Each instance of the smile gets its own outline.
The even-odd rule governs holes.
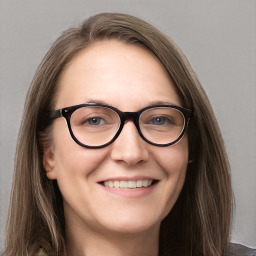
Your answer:
[[[112,181],[108,181],[102,182],[102,185],[109,188],[114,188],[131,189],[141,188],[146,187],[144,188],[152,186],[154,182],[153,180],[134,180],[126,181],[128,180],[123,180],[117,181],[119,180],[116,180]]]

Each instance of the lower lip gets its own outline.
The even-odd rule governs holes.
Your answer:
[[[144,187],[131,189],[113,188],[106,187],[100,184],[101,187],[107,192],[115,194],[119,196],[130,198],[137,198],[146,196],[153,192],[153,191],[158,183],[156,183],[149,187]]]

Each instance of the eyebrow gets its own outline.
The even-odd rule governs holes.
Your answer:
[[[155,105],[169,105],[180,106],[180,104],[174,103],[170,101],[166,100],[160,100],[156,101],[149,101],[144,107]],[[100,99],[88,99],[84,102],[87,103],[93,103],[105,105],[113,105],[108,102],[104,100]]]
[[[150,100],[149,105],[175,105],[175,106],[179,105],[179,104],[171,102],[172,101],[151,101]]]
[[[108,105],[110,104],[105,101],[100,99],[86,99],[88,100],[84,101],[86,104],[91,103],[100,104],[104,105]]]

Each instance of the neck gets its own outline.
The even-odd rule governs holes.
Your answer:
[[[120,256],[158,256],[159,227],[154,227],[149,230],[144,231],[139,233],[123,233],[108,231],[102,232],[92,231],[87,225],[86,229],[73,231],[75,229],[67,227],[66,233],[67,235],[67,255],[72,256],[99,256],[103,255]]]

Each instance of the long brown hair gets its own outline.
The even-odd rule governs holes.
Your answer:
[[[49,135],[51,125],[45,120],[45,114],[54,107],[54,99],[58,86],[58,80],[63,70],[73,57],[89,45],[97,41],[114,39],[129,44],[137,44],[150,50],[163,65],[167,71],[185,107],[194,108],[194,116],[190,123],[188,132],[190,157],[185,184],[179,198],[171,211],[161,224],[159,255],[166,255],[170,253],[186,255],[222,256],[229,240],[232,203],[232,194],[228,160],[219,128],[207,96],[185,56],[173,42],[153,26],[139,19],[129,15],[108,13],[94,16],[85,21],[80,27],[67,30],[55,43],[44,58],[36,73],[27,96],[17,149],[15,170],[7,232],[5,256],[30,256],[35,255],[41,245],[51,255],[61,256],[65,255],[65,223],[63,214],[62,199],[56,183],[46,177],[42,162],[42,140]]]

